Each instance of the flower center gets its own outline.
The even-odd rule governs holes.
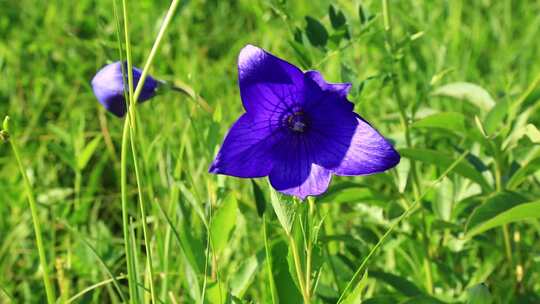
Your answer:
[[[293,131],[298,132],[300,133],[305,131],[306,125],[306,121],[303,112],[299,111],[296,112],[288,116],[286,121],[287,123],[288,128],[292,130]]]

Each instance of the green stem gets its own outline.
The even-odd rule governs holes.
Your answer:
[[[287,233],[287,237],[293,258],[296,272],[298,281],[300,287],[304,302],[304,304],[309,304],[310,302],[309,297],[306,292],[306,289],[304,279],[304,275],[302,269],[302,267],[299,254],[297,249],[295,240],[291,233]]]
[[[120,185],[121,191],[122,227],[123,233],[124,247],[126,259],[129,295],[129,303],[135,303],[137,298],[137,280],[133,266],[133,252],[131,251],[128,207],[127,180],[127,154],[129,135],[129,118],[126,118],[124,122],[121,146],[121,160],[120,169],[121,181]],[[121,61],[123,62],[122,53],[122,49],[120,29],[121,28],[116,0],[113,3],[114,14],[116,18],[117,36],[119,47],[119,53]],[[126,72],[122,64],[122,71],[123,75],[127,74],[128,82],[130,81],[131,87],[132,88],[132,74]],[[124,13],[124,20],[126,19],[127,11],[125,1],[123,1]],[[128,92],[124,92],[127,101],[130,95]]]
[[[30,208],[33,223],[36,242],[40,263],[43,273],[43,280],[45,287],[47,302],[50,304],[54,304],[56,297],[49,275],[48,265],[42,239],[42,235],[40,223],[33,191],[20,157],[19,149],[14,138],[8,139],[24,182],[25,190]],[[9,132],[8,127],[9,117],[6,117],[4,124],[4,132]]]
[[[136,102],[141,92],[150,67],[153,61],[166,30],[179,3],[179,0],[172,1],[149,55],[146,61],[137,86],[134,91],[133,86],[132,61],[132,57],[129,30],[128,14],[126,0],[123,0],[124,30],[126,45],[127,68],[129,105],[128,110],[128,116],[126,120],[125,128],[129,129],[136,179],[142,223],[143,235],[146,251],[147,262],[149,270],[150,279],[149,280],[152,304],[156,302],[155,291],[153,280],[154,273],[150,243],[147,231],[146,213],[142,197],[141,180],[138,164],[136,158],[135,137],[134,133],[136,117]],[[123,172],[125,175],[125,166],[122,166]],[[122,148],[127,149],[123,143]]]
[[[407,115],[405,110],[406,106],[400,89],[399,80],[396,74],[391,77],[392,81],[393,93],[398,102],[398,106],[400,115],[400,121],[404,130],[406,143],[408,148],[412,147],[412,143]],[[428,228],[424,210],[422,210],[423,231],[423,235],[422,237],[425,251],[424,266],[426,274],[426,288],[429,294],[433,294],[433,279],[429,248]],[[391,56],[392,66],[394,66],[394,58],[395,48],[392,37],[392,30],[389,5],[388,0],[382,0],[383,17],[383,21],[387,46]],[[421,189],[415,161],[411,160],[411,176],[413,183],[413,191],[416,202],[419,198]]]
[[[275,283],[273,276],[272,265],[272,260],[270,247],[269,245],[267,231],[266,214],[263,214],[262,221],[263,219],[263,232],[265,249],[266,259],[266,263],[268,275],[268,281],[269,281],[272,304],[274,304],[278,303],[278,298]]]
[[[133,303],[136,296],[136,291],[137,279],[133,267],[133,256],[130,244],[130,236],[128,212],[127,178],[127,154],[129,135],[128,136],[129,123],[129,119],[126,119],[124,124],[121,148],[121,197],[122,205],[121,203],[122,215],[122,225],[124,237],[124,243],[128,277],[128,282],[130,299],[130,303]]]
[[[497,145],[493,144],[493,148],[495,152],[495,158],[494,156],[495,166],[495,181],[496,191],[499,192],[503,190],[502,181],[502,175],[501,160],[499,156],[501,152]],[[511,243],[509,229],[508,224],[504,224],[502,227],[504,245],[505,253],[511,270],[513,267],[513,261]]]
[[[307,235],[308,239],[307,240],[306,257],[305,290],[308,302],[312,301],[311,300],[311,282],[312,260],[313,238],[313,226],[315,210],[314,205],[314,201],[312,197],[308,197],[308,231]]]
[[[157,36],[156,39],[148,56],[142,71],[140,79],[134,94],[134,100],[138,100],[138,98],[142,90],[144,82],[148,74],[148,72],[153,61],[165,32],[170,23],[175,12],[180,2],[179,0],[173,0],[170,5]]]
[[[143,195],[141,185],[141,179],[139,171],[138,164],[136,156],[136,150],[134,140],[133,128],[129,128],[130,130],[131,145],[136,179],[138,194],[138,199],[141,215],[142,227],[143,233],[143,237],[145,244],[147,263],[149,271],[149,280],[151,299],[151,303],[156,303],[156,299],[154,285],[153,281],[154,275],[153,265],[150,240],[148,236],[147,230],[147,226],[145,206],[143,199]],[[132,113],[133,115],[136,113]]]

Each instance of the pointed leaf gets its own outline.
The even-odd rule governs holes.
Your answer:
[[[505,195],[502,197],[498,196],[497,198],[487,202],[475,210],[471,216],[467,229],[466,237],[472,237],[487,230],[510,223],[530,219],[540,218],[540,200],[529,202],[523,202],[508,200],[504,200],[504,198],[515,199]]]
[[[475,84],[466,82],[456,82],[454,83],[446,84],[436,89],[433,93],[433,95],[440,96],[444,96],[468,101],[469,102],[479,108],[487,112],[495,106],[495,102],[489,93],[483,88]]]
[[[91,142],[87,144],[80,155],[78,155],[77,162],[78,168],[81,170],[85,168],[88,162],[96,150],[100,143],[102,138],[101,136],[96,136]]]
[[[306,16],[306,20],[307,24],[306,29],[306,33],[309,40],[312,45],[321,47],[325,46],[328,40],[328,33],[324,26],[317,20],[310,16]]]
[[[342,303],[343,304],[353,304],[362,303],[362,293],[365,288],[367,284],[368,274],[368,272],[366,271],[356,286],[352,291],[345,299]]]
[[[424,128],[441,129],[455,132],[460,133],[465,133],[466,129],[465,121],[466,119],[464,115],[460,113],[454,112],[441,112],[428,116],[417,121],[412,124],[412,127],[417,128]]]
[[[217,210],[212,220],[210,228],[211,234],[212,243],[214,251],[219,255],[223,250],[226,246],[228,242],[233,229],[236,225],[236,220],[238,208],[236,199],[231,193],[224,198],[222,203]]]
[[[271,189],[271,202],[272,206],[281,225],[283,227],[287,234],[290,234],[292,229],[296,208],[294,203],[289,197],[283,196],[276,192],[275,190]]]
[[[252,185],[253,192],[255,200],[256,207],[259,217],[262,217],[266,209],[266,200],[264,196],[264,194],[258,184],[252,179],[251,181]]]

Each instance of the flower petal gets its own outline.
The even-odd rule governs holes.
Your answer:
[[[316,156],[316,162],[334,173],[338,175],[364,175],[382,172],[391,168],[398,164],[400,160],[400,156],[390,143],[375,129],[358,115],[352,112],[348,115],[336,113],[334,114],[330,111],[324,111],[325,120],[320,119],[313,123],[314,127],[309,136],[311,141],[316,143],[320,147]]]
[[[256,116],[273,117],[287,111],[292,107],[303,99],[304,76],[301,70],[295,66],[271,54],[260,48],[250,45],[246,45],[241,51],[238,60],[238,71],[240,92],[244,107],[249,114]]]
[[[313,70],[305,72],[305,76],[313,81],[324,91],[331,92],[342,98],[346,98],[352,86],[352,83],[330,83],[326,82],[320,72]]]
[[[274,145],[278,142],[281,137],[281,131],[270,121],[256,121],[246,112],[236,121],[226,136],[221,148],[209,169],[210,173],[227,175],[246,178],[261,177],[268,175],[272,168],[272,158],[271,153]]]
[[[302,199],[310,195],[320,195],[326,191],[331,179],[331,172],[323,167],[313,163],[312,152],[313,147],[300,136],[295,137],[290,137],[279,146],[275,153],[276,161],[269,175],[270,184],[277,190],[288,195],[293,195]]]

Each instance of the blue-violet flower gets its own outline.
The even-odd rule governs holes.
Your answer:
[[[126,102],[124,95],[124,88],[127,88],[127,75],[125,82],[123,78],[121,62],[118,61],[107,65],[98,71],[91,81],[93,91],[99,102],[110,112],[119,117],[123,117],[127,111]],[[156,95],[155,94],[160,82],[148,75],[145,81],[138,100],[140,102],[146,101]],[[134,87],[136,87],[142,72],[139,68],[133,67],[133,79]],[[127,66],[125,63],[124,66],[127,71]]]
[[[352,85],[347,83],[334,84],[326,82],[318,71],[303,72],[295,66],[255,46],[248,45],[241,50],[238,61],[239,88],[245,111],[234,124],[226,136],[220,150],[209,169],[210,173],[221,174],[245,178],[251,178],[268,176],[271,184],[277,191],[303,199],[309,195],[318,195],[327,191],[332,174],[345,176],[373,174],[387,170],[397,165],[401,157],[389,142],[365,120],[353,111],[353,105],[346,97]]]

